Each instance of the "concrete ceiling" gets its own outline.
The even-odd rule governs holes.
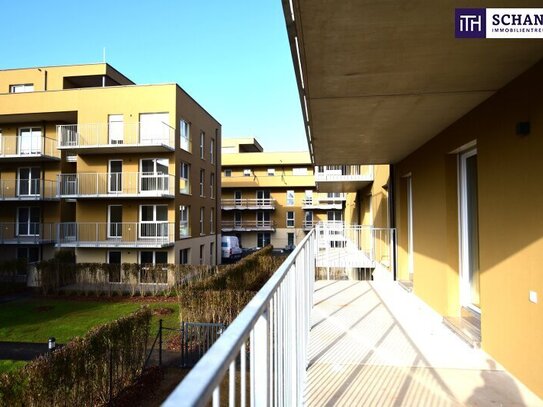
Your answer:
[[[454,12],[457,7],[487,7],[487,1],[418,0],[292,0],[295,18],[292,23],[289,0],[282,0],[304,110],[303,94],[307,97],[311,144],[316,164],[372,164],[397,162],[403,158],[479,104],[543,57],[543,40],[520,40],[454,39]],[[541,1],[524,0],[521,7],[541,7]],[[511,7],[511,1],[495,0],[491,7]],[[299,75],[295,36],[299,42],[302,76]]]

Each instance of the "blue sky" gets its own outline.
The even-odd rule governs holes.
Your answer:
[[[252,136],[257,137],[266,150],[306,150],[307,146],[292,63],[280,0],[109,0],[76,1],[54,0],[16,1],[0,0],[3,15],[0,68],[100,62],[104,46],[108,62],[137,83],[177,82],[213,115],[223,125],[223,137]]]

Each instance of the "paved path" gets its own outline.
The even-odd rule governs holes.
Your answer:
[[[48,344],[23,342],[0,342],[0,360],[6,359],[15,360],[23,360],[27,361],[31,360],[48,351]]]
[[[472,349],[442,324],[441,318],[412,294],[406,292],[393,282],[318,281],[315,286],[314,307],[312,313],[312,329],[310,337],[309,364],[305,400],[309,406],[341,405],[350,406],[519,406],[543,406],[543,402],[481,350]]]

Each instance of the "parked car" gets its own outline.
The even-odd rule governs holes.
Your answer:
[[[235,236],[222,236],[221,240],[222,258],[224,260],[231,260],[238,259],[242,257],[242,250],[239,245],[239,239]]]

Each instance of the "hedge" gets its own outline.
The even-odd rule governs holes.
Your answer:
[[[148,307],[142,307],[138,311],[109,323],[97,327],[88,332],[85,336],[76,338],[63,347],[34,360],[21,369],[0,375],[0,406],[93,406],[106,404],[126,387],[132,384],[141,373],[146,355],[152,313]],[[110,392],[110,367],[112,376],[112,386]]]

